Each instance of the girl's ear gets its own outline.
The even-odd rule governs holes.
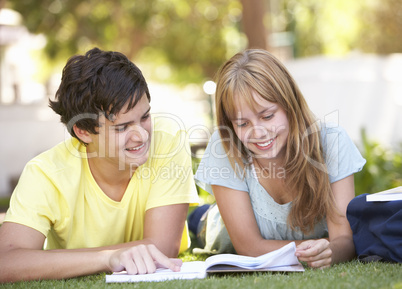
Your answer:
[[[89,132],[85,130],[78,128],[74,123],[73,130],[74,132],[77,137],[83,142],[87,144],[91,143],[92,142],[92,138]]]

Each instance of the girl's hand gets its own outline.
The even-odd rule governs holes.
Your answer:
[[[154,273],[157,268],[166,268],[170,269],[175,272],[179,271],[182,264],[182,260],[178,259],[169,258],[157,249],[155,245],[142,245],[144,244],[122,249],[113,252],[110,256],[108,261],[109,267],[112,272],[118,272],[124,270],[130,275]]]
[[[298,257],[299,261],[306,262],[309,267],[322,269],[327,268],[331,266],[332,258],[332,251],[330,247],[330,242],[326,239],[319,239],[317,240],[308,240],[303,242],[297,246],[295,255]]]

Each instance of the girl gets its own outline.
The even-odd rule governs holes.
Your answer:
[[[351,230],[346,217],[346,207],[355,195],[353,174],[361,170],[365,162],[358,150],[342,128],[336,125],[321,125],[316,121],[296,83],[285,67],[266,50],[247,50],[234,56],[222,66],[217,75],[216,108],[219,129],[212,136],[196,174],[196,180],[199,185],[214,194],[220,213],[236,252],[243,255],[257,256],[277,249],[295,240],[297,247],[296,256],[311,267],[320,268],[328,267],[332,264],[352,259],[355,253]]]

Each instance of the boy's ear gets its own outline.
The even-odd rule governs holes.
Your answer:
[[[83,142],[88,144],[92,142],[92,138],[88,131],[78,128],[74,123],[73,130],[74,132],[77,137]]]

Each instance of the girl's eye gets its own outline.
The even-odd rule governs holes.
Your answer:
[[[271,119],[274,115],[275,114],[273,114],[263,117],[263,119],[267,120]]]
[[[243,127],[247,126],[247,122],[243,123],[237,124],[236,123],[237,127]]]

